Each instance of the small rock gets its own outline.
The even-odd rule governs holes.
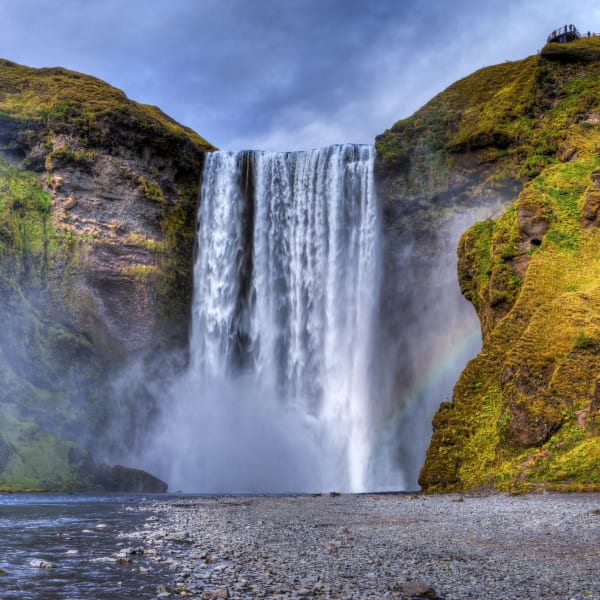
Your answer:
[[[428,598],[432,600],[439,599],[436,593],[429,585],[419,582],[406,582],[402,587],[402,593],[409,597],[414,598]]]
[[[157,586],[155,593],[157,596],[158,597],[162,596],[160,595],[165,593],[170,595],[170,593],[166,586],[161,584],[162,585]]]
[[[219,589],[207,591],[204,591],[202,595],[202,600],[206,600],[229,599],[229,593],[226,588],[219,588]]]
[[[53,567],[53,563],[49,561],[47,561],[39,559],[34,559],[29,562],[31,567],[38,568],[48,569]]]
[[[312,591],[306,588],[302,588],[298,590],[297,591],[297,595],[302,596],[307,596],[312,595]]]
[[[68,196],[65,200],[63,204],[64,209],[67,211],[72,210],[76,205],[77,207],[77,200],[72,196]]]
[[[50,185],[55,189],[59,189],[62,186],[63,182],[63,178],[59,176],[55,175],[51,177]]]

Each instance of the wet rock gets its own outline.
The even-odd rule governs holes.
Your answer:
[[[582,216],[581,221],[584,226],[600,225],[600,170],[597,170],[591,173],[591,180],[592,184],[587,191],[582,209]]]
[[[15,453],[14,447],[6,441],[2,434],[0,432],[0,472],[5,470],[11,458]]]
[[[207,590],[202,593],[202,600],[208,600],[229,599],[229,593],[226,588],[220,588],[215,590]]]
[[[163,493],[167,491],[168,485],[164,482],[156,477],[145,471],[126,467],[119,465],[114,466],[104,465],[100,465],[96,469],[92,478],[94,483],[107,491],[114,492],[143,493]]]
[[[410,598],[426,598],[434,600],[439,598],[436,593],[431,587],[424,583],[418,582],[408,582],[402,585],[401,591],[404,595]]]
[[[52,562],[39,559],[32,559],[29,564],[31,567],[44,569],[48,569],[53,567],[53,563]]]

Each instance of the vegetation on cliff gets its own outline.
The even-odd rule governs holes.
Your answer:
[[[589,490],[600,486],[600,229],[600,38],[593,37],[562,45],[548,44],[538,56],[481,70],[450,87],[411,118],[400,122],[378,139],[382,173],[400,169],[407,194],[440,194],[458,180],[469,181],[480,195],[510,179],[523,188],[510,208],[500,218],[478,223],[463,235],[459,249],[459,278],[462,292],[474,305],[482,323],[483,345],[481,353],[469,363],[455,387],[452,402],[443,402],[433,421],[434,432],[419,482],[429,492],[454,491],[487,486],[515,492],[534,489]]]
[[[0,341],[0,489],[63,489],[94,485],[122,486],[125,470],[113,473],[108,467],[97,467],[89,450],[111,446],[110,429],[118,420],[124,444],[132,444],[152,407],[148,401],[137,402],[144,410],[125,405],[123,393],[110,385],[121,367],[136,361],[147,361],[161,350],[185,351],[192,286],[192,268],[198,184],[205,152],[215,149],[191,130],[176,123],[157,108],[132,102],[120,91],[97,79],[61,68],[33,69],[0,59],[0,314],[3,324]],[[128,385],[127,393],[144,398],[143,384]],[[137,486],[143,478],[131,471]]]

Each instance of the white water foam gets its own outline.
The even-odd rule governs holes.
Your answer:
[[[198,237],[189,370],[172,391],[172,399],[154,443],[161,450],[162,470],[173,488],[204,492],[279,492],[325,490],[363,491],[373,486],[368,477],[373,437],[370,406],[378,397],[369,377],[375,316],[379,297],[380,218],[373,180],[374,149],[369,146],[346,145],[299,153],[217,152],[206,156],[198,218]]]

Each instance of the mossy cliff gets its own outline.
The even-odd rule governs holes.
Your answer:
[[[122,444],[134,444],[137,433],[154,407],[144,400],[144,386],[130,387],[128,393],[142,399],[130,408],[109,384],[123,366],[137,362],[147,365],[151,357],[178,356],[185,352],[192,285],[192,258],[198,183],[205,152],[215,149],[191,130],[177,124],[155,107],[133,103],[120,91],[92,77],[59,68],[33,69],[0,60],[0,411],[0,488],[19,489],[39,488],[52,489],[79,488],[91,485],[127,487],[121,470],[110,481],[110,468],[97,469],[87,449],[109,447],[116,437],[106,430],[119,422]],[[138,488],[146,485],[138,472],[132,472]],[[149,367],[159,370],[162,358]]]
[[[466,367],[455,387],[452,401],[443,403],[434,418],[432,439],[419,481],[427,492],[455,491],[490,486],[511,492],[535,489],[582,490],[600,489],[600,39],[591,37],[569,44],[548,44],[536,57],[484,69],[454,84],[408,120],[402,121],[377,139],[382,187],[389,199],[401,195],[410,200],[421,196],[452,199],[454,193],[484,196],[510,181],[520,189],[509,209],[497,219],[478,223],[464,234],[459,245],[459,280],[463,293],[475,306],[482,325],[483,349]]]

